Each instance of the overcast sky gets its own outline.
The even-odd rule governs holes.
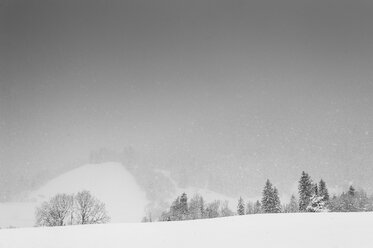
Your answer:
[[[16,187],[10,182],[20,174],[33,175],[37,172],[86,162],[90,150],[105,147],[119,151],[128,146],[160,163],[167,162],[173,156],[186,153],[201,161],[229,161],[248,170],[261,170],[264,178],[269,177],[278,183],[288,183],[288,174],[296,179],[304,168],[318,177],[322,175],[332,183],[342,182],[354,182],[373,189],[373,60],[373,2],[368,0],[260,1],[176,1],[98,1],[38,1],[0,0],[0,172],[3,186]]]

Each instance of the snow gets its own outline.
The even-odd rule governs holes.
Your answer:
[[[0,247],[15,248],[49,248],[86,247],[93,248],[104,247],[108,248],[131,247],[160,247],[164,248],[173,247],[223,247],[275,247],[298,248],[330,247],[346,248],[355,247],[364,248],[373,247],[373,213],[315,213],[293,214],[273,214],[238,216],[203,220],[177,222],[133,223],[94,225],[41,228],[7,229],[0,230]]]
[[[119,163],[110,162],[99,164],[88,164],[72,170],[53,179],[40,188],[29,195],[27,202],[11,203],[0,204],[0,227],[7,227],[12,226],[21,227],[34,226],[34,215],[36,206],[58,193],[76,193],[83,190],[89,190],[93,195],[106,204],[107,210],[111,218],[111,222],[140,222],[145,213],[144,207],[148,204],[145,193],[139,186],[132,175]]]
[[[10,202],[8,203],[0,203],[0,227],[20,227],[33,226],[35,222],[34,218],[36,203],[34,202]]]

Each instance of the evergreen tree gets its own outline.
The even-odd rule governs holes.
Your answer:
[[[237,209],[237,214],[240,215],[245,215],[245,207],[244,202],[242,198],[243,197],[240,197],[238,202]]]
[[[253,213],[256,214],[260,213],[262,212],[262,208],[261,204],[259,200],[258,199],[254,205],[254,208]]]
[[[205,210],[205,203],[203,197],[201,196],[199,200],[199,205],[201,214],[201,218],[203,218]]]
[[[311,178],[310,177],[307,173],[303,171],[300,179],[299,182],[298,188],[299,192],[299,210],[302,211],[306,211],[307,206],[309,205],[312,195],[313,197],[314,190]]]
[[[276,213],[280,213],[281,211],[281,203],[279,198],[279,194],[277,189],[275,186],[273,190],[274,207],[273,212]]]
[[[219,215],[222,217],[232,216],[234,215],[233,211],[229,208],[229,203],[227,200],[225,201],[220,204],[220,208]]]
[[[204,212],[205,216],[203,217],[208,218],[215,218],[220,216],[219,211],[220,205],[220,201],[216,200],[214,202],[207,204],[207,206]]]
[[[329,207],[331,211],[336,212],[351,212],[366,211],[370,211],[372,210],[373,198],[369,198],[363,190],[356,191],[351,185],[349,189],[347,192],[343,192],[340,196],[333,196],[329,203]]]
[[[325,181],[324,182],[322,178],[319,183],[319,195],[322,196],[324,201],[327,202],[329,201],[329,195],[327,187]]]
[[[247,215],[250,214],[254,214],[254,207],[255,209],[254,204],[255,203],[248,201],[246,205],[246,210],[245,214]]]
[[[179,208],[180,214],[180,219],[182,220],[186,220],[188,217],[188,201],[187,194],[185,193],[183,193],[180,198],[180,204]]]
[[[168,216],[171,221],[181,220],[180,207],[180,197],[177,197],[172,204],[170,208],[170,211],[169,216]]]
[[[271,182],[267,179],[267,180],[262,193],[262,201],[261,203],[263,212],[266,213],[272,213],[277,212],[276,206],[276,202],[274,192],[274,190]]]
[[[313,186],[313,195],[314,195],[318,196],[319,194],[318,186],[317,183],[314,183]]]
[[[164,211],[163,213],[162,211],[161,217],[160,215],[159,221],[171,221],[171,219],[170,212],[168,211]]]
[[[370,209],[370,205],[369,198],[364,190],[360,190],[356,192],[355,197],[356,198],[355,203],[356,207],[358,210],[359,211],[371,211]]]
[[[351,197],[355,196],[355,189],[352,185],[349,187],[348,194],[348,195],[353,196]]]
[[[323,201],[323,197],[318,195],[314,194],[311,198],[310,202],[306,209],[306,211],[311,212],[325,212],[329,211],[324,200]]]
[[[288,213],[295,213],[299,211],[298,204],[298,203],[294,195],[291,195],[290,202],[286,205],[285,210]]]
[[[200,219],[203,217],[204,207],[204,203],[203,198],[199,195],[197,194],[193,196],[190,201],[189,206],[188,213],[189,211],[189,219]]]
[[[341,196],[342,210],[345,212],[355,212],[359,211],[357,201],[356,193],[355,188],[351,185],[347,193],[343,193]]]

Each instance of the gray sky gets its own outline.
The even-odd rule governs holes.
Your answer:
[[[2,1],[0,5],[0,170],[1,184],[11,188],[20,187],[24,178],[35,177],[43,171],[67,167],[85,162],[90,151],[102,147],[118,150],[130,145],[139,153],[157,163],[167,163],[186,154],[200,163],[216,164],[216,170],[223,163],[247,172],[247,179],[262,182],[269,177],[284,190],[299,177],[301,170],[306,170],[317,178],[322,176],[332,185],[354,182],[372,190],[373,159],[373,2],[368,0],[346,1],[317,0],[313,1],[122,1]]]

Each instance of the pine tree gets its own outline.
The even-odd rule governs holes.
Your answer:
[[[310,177],[307,173],[303,171],[300,179],[299,182],[298,188],[299,192],[299,210],[302,211],[306,211],[306,209],[310,202],[311,198],[313,195],[314,188],[313,187],[312,181]]]
[[[324,182],[322,178],[319,183],[319,195],[322,196],[324,201],[327,202],[329,201],[329,195],[327,187],[325,181]]]
[[[343,207],[344,211],[353,212],[359,211],[358,210],[356,202],[357,202],[356,192],[355,188],[351,185],[348,190],[347,194],[342,194],[341,199],[342,197]]]
[[[275,186],[273,190],[274,207],[273,212],[276,213],[280,213],[281,211],[281,203],[279,198],[279,194],[277,189]]]
[[[255,203],[248,201],[246,205],[246,209],[245,213],[246,215],[250,214],[254,214],[254,207],[255,209],[254,204]]]
[[[220,215],[219,211],[221,202],[217,200],[216,200],[208,204],[207,205],[204,214],[204,218],[216,218],[220,216]]]
[[[351,197],[355,196],[355,189],[352,185],[349,187],[348,194],[348,195],[353,196]]]
[[[324,200],[323,201],[323,197],[318,195],[314,194],[311,198],[310,202],[306,209],[309,212],[325,212],[329,211]]]
[[[245,207],[244,202],[241,196],[238,201],[237,210],[237,214],[240,215],[245,215]]]
[[[369,198],[366,193],[366,192],[362,190],[356,191],[354,187],[350,186],[347,192],[343,192],[340,196],[333,196],[329,202],[328,206],[332,212],[351,212],[368,211],[372,211],[373,209],[373,196]]]
[[[189,219],[201,219],[203,216],[204,208],[203,204],[204,206],[203,198],[199,195],[197,194],[193,196],[190,201],[188,210],[189,214]]]
[[[180,208],[179,206],[180,214],[180,219],[182,220],[186,220],[188,217],[188,201],[187,194],[185,193],[183,193],[180,198]]]
[[[314,183],[313,186],[313,194],[317,196],[319,195],[319,192],[317,183]]]
[[[171,221],[180,220],[181,220],[180,207],[180,197],[177,197],[172,204],[170,208],[170,211],[169,218]]]
[[[290,200],[290,204],[289,202],[291,212],[297,212],[299,211],[299,207],[296,197],[293,195],[292,195]]]
[[[276,205],[274,197],[274,190],[271,182],[267,179],[267,180],[262,193],[262,200],[261,205],[262,203],[262,209],[264,213],[271,213],[276,212]]]
[[[199,202],[200,211],[201,215],[201,218],[203,218],[205,211],[205,203],[203,198],[201,195]]]
[[[290,199],[290,201],[287,207],[287,212],[292,213],[298,212],[299,210],[297,201],[294,195],[292,195]]]
[[[253,213],[256,214],[260,213],[262,212],[262,208],[261,204],[259,200],[258,199],[254,205],[254,208]]]

